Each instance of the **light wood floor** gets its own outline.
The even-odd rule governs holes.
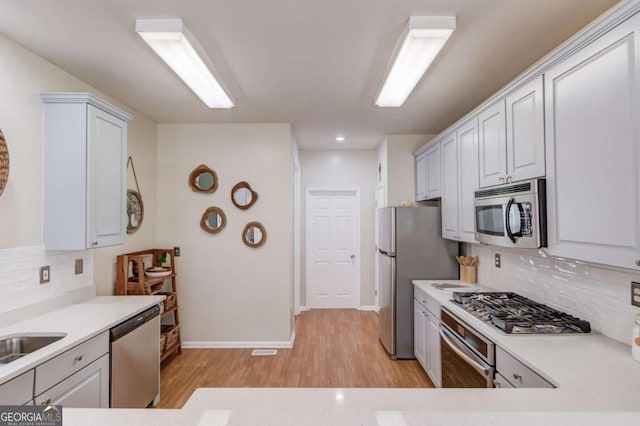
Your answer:
[[[347,310],[311,310],[303,313],[297,317],[294,349],[279,349],[276,356],[251,356],[251,349],[184,349],[182,354],[164,363],[161,375],[161,401],[158,408],[181,408],[197,387],[417,387],[427,388],[434,387],[416,360],[391,361],[378,339],[378,315],[374,312]]]

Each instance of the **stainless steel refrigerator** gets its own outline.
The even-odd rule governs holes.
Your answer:
[[[439,207],[387,207],[378,210],[379,225],[378,244],[379,294],[379,338],[392,359],[414,358],[413,331],[413,279],[455,279],[459,277],[458,265],[454,257],[458,254],[458,242],[443,239],[441,235],[441,216]]]

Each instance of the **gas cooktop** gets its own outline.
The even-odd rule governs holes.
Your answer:
[[[489,322],[503,331],[512,334],[549,334],[572,333],[587,333],[591,331],[590,323],[511,292],[453,292],[453,300],[459,304],[465,309],[484,321]]]

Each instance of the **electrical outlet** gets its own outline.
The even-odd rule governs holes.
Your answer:
[[[501,268],[501,255],[497,253],[495,255],[495,267],[497,268]]]
[[[40,268],[40,284],[45,284],[50,282],[50,266],[48,265]]]
[[[84,273],[83,272],[83,259],[81,258],[75,260],[75,273],[76,275]]]
[[[631,281],[631,304],[634,306],[640,307],[640,283]]]
[[[175,248],[174,246],[174,255],[175,257],[179,257],[180,255],[180,247],[176,246]]]

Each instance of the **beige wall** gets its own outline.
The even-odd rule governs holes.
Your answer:
[[[182,125],[160,124],[158,130],[157,242],[161,247],[181,246],[182,255],[176,259],[182,337],[185,342],[215,345],[220,342],[253,342],[258,341],[285,342],[290,340],[292,329],[292,167],[291,130],[289,124],[219,124]],[[195,193],[188,185],[188,175],[198,164],[205,164],[215,170],[219,178],[219,187],[214,194]],[[247,210],[240,210],[231,203],[230,190],[239,181],[247,181],[259,195],[257,203]],[[222,208],[227,218],[226,228],[216,235],[209,234],[200,228],[201,215],[210,205]],[[257,249],[249,248],[242,243],[241,236],[245,223],[258,220],[265,226],[268,238],[265,245]]]
[[[12,248],[42,245],[42,215],[43,115],[39,94],[44,91],[87,91],[107,100],[135,116],[129,124],[129,153],[134,156],[143,195],[146,212],[144,224],[138,234],[128,238],[126,245],[94,250],[95,281],[98,294],[110,294],[113,284],[115,255],[142,247],[155,245],[155,222],[153,215],[155,208],[155,156],[156,124],[144,116],[100,92],[38,56],[0,35],[0,91],[2,98],[0,105],[0,127],[4,133],[10,152],[10,173],[8,185],[0,199],[0,248]],[[135,185],[130,178],[128,186]]]
[[[405,200],[415,201],[415,163],[413,154],[414,150],[428,142],[435,135],[389,135],[386,139],[387,180],[386,195],[387,206],[398,206]]]
[[[302,305],[306,305],[306,276],[304,195],[308,187],[358,187],[360,191],[361,228],[360,232],[361,256],[361,295],[360,306],[374,306],[374,230],[375,190],[377,178],[376,150],[347,151],[343,150],[328,151],[314,150],[300,150],[300,157],[302,192],[302,238],[301,247],[302,251],[301,260],[301,295]]]

